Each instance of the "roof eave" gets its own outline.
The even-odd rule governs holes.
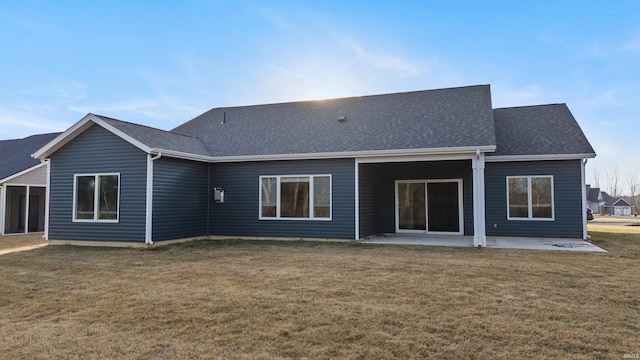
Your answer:
[[[150,149],[150,153],[157,154],[161,153],[164,156],[212,163],[235,162],[265,161],[292,160],[312,160],[323,159],[346,158],[388,157],[414,155],[433,155],[450,154],[475,153],[479,151],[483,153],[495,151],[496,145],[484,145],[477,146],[442,148],[410,149],[377,150],[361,151],[330,152],[312,153],[273,154],[263,155],[220,156],[206,156],[156,148]]]
[[[500,162],[523,161],[533,161],[556,160],[578,160],[588,158],[595,158],[596,154],[594,153],[580,153],[576,154],[546,154],[524,155],[506,155],[486,156],[486,162]]]

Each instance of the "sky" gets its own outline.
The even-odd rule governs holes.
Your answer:
[[[587,182],[608,190],[607,176],[617,169],[620,188],[629,176],[640,177],[640,1],[539,0],[535,1],[202,1],[57,1],[1,0],[0,11],[0,140],[26,137],[33,134],[64,131],[89,112],[169,130],[210,109],[220,107],[368,95],[485,84],[491,84],[493,107],[502,107],[566,103],[598,155],[586,163]]]

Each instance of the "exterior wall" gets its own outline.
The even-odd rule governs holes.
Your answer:
[[[10,185],[14,184],[19,185],[29,185],[46,186],[46,174],[47,170],[46,166],[40,166],[32,170],[28,171],[21,175],[11,179],[4,184]]]
[[[541,237],[577,238],[583,238],[582,196],[581,192],[584,186],[581,182],[581,169],[580,160],[565,160],[563,161],[505,162],[487,163],[485,172],[486,216],[486,231],[488,236]],[[553,175],[554,201],[554,213],[555,217],[554,221],[536,220],[507,220],[507,193],[506,176],[525,176],[527,175]]]
[[[146,169],[146,154],[142,151],[98,125],[94,125],[51,155],[50,188],[49,240],[84,240],[109,241],[144,242],[145,236]],[[120,173],[119,223],[83,222],[73,222],[73,200],[74,174],[83,173],[107,173],[116,172]]]
[[[355,239],[355,161],[351,159],[332,159],[330,160],[284,161],[229,163],[212,164],[210,168],[211,173],[210,188],[219,187],[225,191],[224,203],[212,203],[210,207],[210,231],[212,235],[232,236],[333,238],[338,239]],[[316,175],[319,174],[332,174],[332,220],[259,220],[259,177],[267,175]]]
[[[397,163],[365,164],[360,164],[359,182],[361,187],[360,192],[360,207],[361,237],[367,236],[377,233],[395,233],[395,180],[408,180],[463,179],[463,201],[464,235],[473,235],[473,185],[471,160],[452,160],[450,161],[434,161]],[[378,211],[376,220],[375,205],[377,199]],[[366,199],[373,194],[373,199]],[[378,193],[376,200],[375,194]]]
[[[154,161],[153,168],[154,172],[153,185],[153,222],[152,235],[153,241],[167,240],[207,235],[207,213],[210,196],[208,182],[208,164],[191,161],[167,158],[161,158]]]

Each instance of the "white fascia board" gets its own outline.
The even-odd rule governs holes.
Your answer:
[[[43,162],[39,164],[29,168],[17,173],[0,180],[0,184],[2,184],[27,173],[47,165]]]
[[[150,148],[142,143],[104,121],[94,114],[88,114],[64,132],[31,155],[32,157],[42,159],[46,158],[53,153],[81,134],[94,124],[96,124],[104,128],[119,137],[137,147],[146,153],[150,153]]]
[[[495,151],[495,146],[464,147],[413,149],[376,150],[366,151],[312,153],[260,155],[224,156],[211,156],[199,155],[169,150],[154,148],[150,149],[150,153],[160,153],[164,156],[192,160],[214,163],[287,160],[302,160],[323,159],[346,158],[358,158],[360,162],[381,162],[388,161],[393,158],[407,157],[405,159],[396,161],[418,161],[422,158],[427,158],[432,159],[440,155],[447,159],[451,159],[455,158],[466,159],[474,156],[478,150],[482,152],[490,152]]]
[[[586,158],[595,158],[596,154],[594,153],[587,153],[585,154],[551,154],[529,155],[512,155],[490,156],[486,156],[485,159],[486,162],[503,162],[526,161],[533,161],[556,160],[580,160]]]

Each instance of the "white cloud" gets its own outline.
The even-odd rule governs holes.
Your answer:
[[[58,132],[63,131],[71,125],[70,123],[62,121],[58,121],[50,119],[46,119],[38,115],[35,115],[23,112],[17,112],[10,110],[0,108],[0,139],[15,138],[20,138],[39,133]]]

